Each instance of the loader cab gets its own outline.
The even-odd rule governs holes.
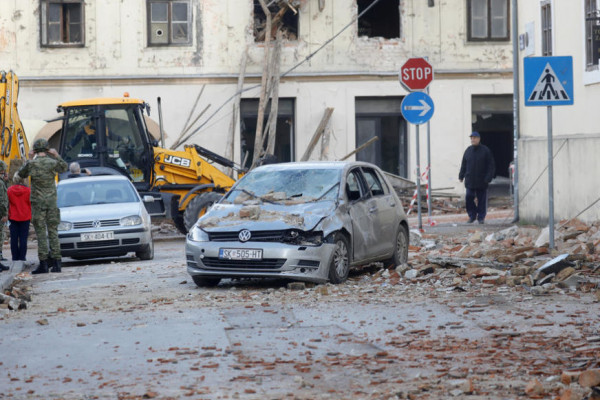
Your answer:
[[[148,106],[143,101],[129,98],[116,98],[112,99],[102,98],[62,103],[57,110],[64,112],[63,125],[59,149],[59,153],[67,163],[77,161],[82,168],[107,167],[130,178],[138,190],[148,190],[152,181],[153,161],[153,149],[143,115],[144,110]]]

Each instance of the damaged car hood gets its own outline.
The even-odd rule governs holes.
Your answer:
[[[198,226],[207,232],[232,231],[247,229],[258,231],[294,229],[309,231],[315,228],[320,221],[334,213],[337,204],[333,201],[322,201],[318,202],[303,203],[290,205],[265,203],[259,204],[215,204],[208,213],[198,221]]]

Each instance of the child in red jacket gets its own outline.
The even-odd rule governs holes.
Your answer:
[[[13,181],[14,184],[8,188],[7,192],[9,201],[8,218],[10,223],[11,251],[13,261],[26,261],[27,242],[31,217],[30,188],[25,185],[25,181],[19,176],[15,174]]]

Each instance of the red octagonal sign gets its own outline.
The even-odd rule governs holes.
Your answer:
[[[400,74],[400,81],[407,89],[412,91],[417,90],[424,90],[430,84],[433,79],[433,67],[423,58],[411,58],[401,67]]]

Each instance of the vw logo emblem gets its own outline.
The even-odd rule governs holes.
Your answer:
[[[251,237],[251,233],[249,230],[245,229],[240,231],[238,237],[241,242],[247,242]]]
[[[94,228],[98,228],[101,227],[101,222],[98,220],[94,220],[92,224]]]

